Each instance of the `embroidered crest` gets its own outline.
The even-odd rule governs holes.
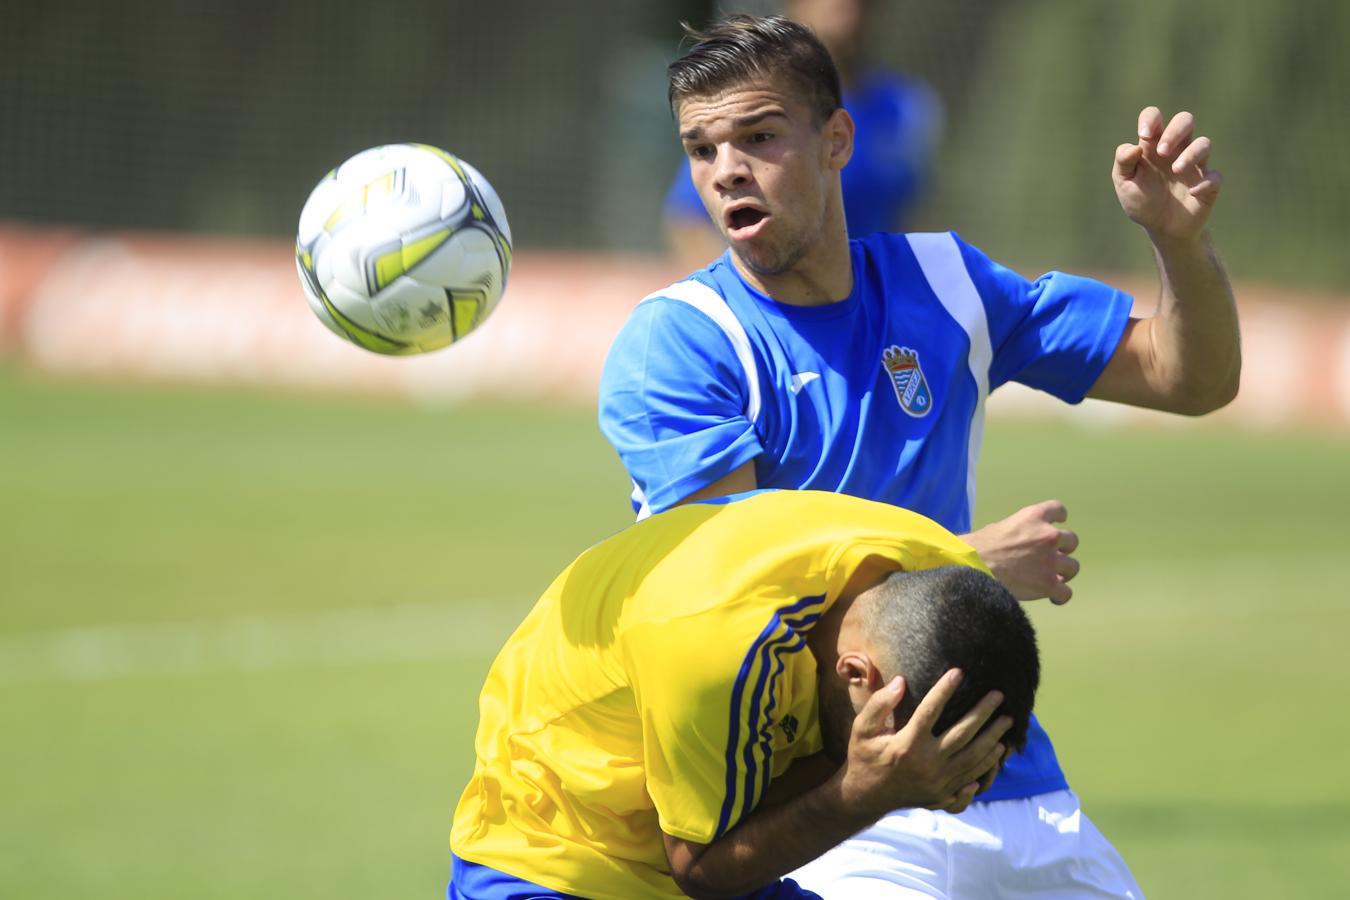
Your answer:
[[[922,417],[928,413],[932,404],[932,395],[920,365],[918,352],[910,348],[893,345],[883,351],[882,364],[888,375],[896,394],[900,406],[909,416]]]

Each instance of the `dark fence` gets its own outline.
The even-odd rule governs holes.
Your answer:
[[[709,2],[391,0],[385,3],[303,0],[204,5],[158,0],[128,3],[57,0],[47,4],[8,4],[0,29],[0,218],[106,226],[287,235],[312,184],[338,161],[366,146],[410,139],[443,145],[477,165],[499,188],[521,247],[656,250],[659,202],[679,155],[664,101],[664,67],[677,51],[680,19],[706,19]],[[1130,5],[1091,0],[948,0],[942,3],[875,0],[876,20],[867,40],[875,55],[931,81],[947,108],[940,164],[924,205],[908,226],[957,229],[999,257],[1027,268],[1135,269],[1151,265],[1146,249],[1117,209],[1107,175],[1114,146],[1131,138],[1139,107],[1190,108],[1216,144],[1215,163],[1229,180],[1213,227],[1236,274],[1339,288],[1350,286],[1350,168],[1345,161],[1350,131],[1350,3],[1332,0],[1288,4],[1270,0],[1138,0]]]

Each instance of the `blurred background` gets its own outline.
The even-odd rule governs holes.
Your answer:
[[[653,251],[661,246],[651,218],[680,155],[665,97],[664,67],[677,52],[680,20],[705,23],[714,4],[705,0],[581,1],[545,8],[525,0],[476,3],[399,0],[384,4],[240,1],[214,13],[170,0],[105,3],[59,0],[49,5],[19,4],[6,11],[0,74],[4,81],[0,213],[30,221],[218,233],[292,235],[298,206],[315,182],[341,159],[371,145],[412,139],[444,146],[480,166],[508,201],[521,247]],[[1126,234],[1105,181],[1114,145],[1133,138],[1135,114],[1146,104],[1196,111],[1200,129],[1215,140],[1216,162],[1240,188],[1227,193],[1217,229],[1237,274],[1313,286],[1348,287],[1350,267],[1341,238],[1350,230],[1347,96],[1350,7],[1337,0],[1309,0],[1292,8],[1268,0],[1141,0],[1127,5],[1067,0],[876,0],[862,39],[872,59],[923,79],[935,89],[945,110],[942,149],[926,202],[907,224],[917,229],[954,228],[1014,263],[1116,269],[1148,266],[1151,258]],[[774,3],[724,3],[719,9],[770,12]]]
[[[594,382],[608,341],[638,298],[685,273],[662,227],[682,161],[665,97],[664,66],[679,53],[680,21],[707,22],[711,2],[268,2],[245,0],[212,10],[181,2],[55,2],[7,6],[0,29],[0,818],[0,897],[300,897],[442,896],[450,813],[470,769],[478,687],[496,648],[557,569],[629,520],[626,477],[594,425]],[[1147,104],[1194,111],[1227,183],[1211,227],[1237,287],[1244,332],[1244,392],[1229,409],[1201,421],[1159,418],[1091,402],[1071,411],[1014,387],[994,395],[981,465],[980,521],[1054,495],[1068,503],[1084,566],[1071,605],[1033,608],[1045,660],[1041,711],[1088,813],[1122,849],[1149,897],[1342,897],[1350,880],[1350,722],[1341,636],[1350,632],[1350,596],[1341,569],[1350,545],[1350,76],[1350,5],[1342,0],[1106,3],[1095,0],[873,0],[857,53],[925,91],[929,127],[912,194],[892,225],[912,230],[952,229],[1026,275],[1055,267],[1109,278],[1151,303],[1151,253],[1119,210],[1108,180],[1111,157]],[[293,268],[293,233],[300,206],[323,173],[364,147],[410,139],[442,146],[473,162],[498,189],[514,229],[517,262],[500,311],[464,344],[420,358],[380,359],[332,337],[306,309]],[[766,2],[716,8],[771,12]]]

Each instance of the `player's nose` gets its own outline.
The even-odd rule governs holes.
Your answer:
[[[750,181],[751,177],[751,172],[748,159],[733,147],[726,147],[718,153],[714,174],[714,182],[717,187],[724,191],[741,186]]]

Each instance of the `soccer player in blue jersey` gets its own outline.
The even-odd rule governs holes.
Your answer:
[[[855,237],[897,229],[920,199],[929,176],[942,124],[942,109],[937,94],[924,82],[865,59],[862,37],[875,0],[787,0],[782,5],[785,16],[812,29],[827,48],[839,71],[843,105],[856,125],[853,154],[841,177],[848,232]],[[687,162],[680,167],[667,192],[662,208],[663,228],[667,245],[676,260],[689,268],[700,267],[727,248],[726,243],[710,218],[694,185]]]
[[[642,301],[616,339],[602,375],[599,423],[631,474],[639,516],[695,499],[765,486],[839,491],[908,507],[958,532],[969,531],[986,396],[1005,382],[1019,381],[1073,403],[1087,396],[1192,415],[1220,408],[1236,393],[1240,364],[1237,317],[1230,289],[1205,227],[1222,181],[1208,166],[1210,141],[1195,134],[1190,113],[1165,118],[1152,106],[1138,117],[1138,141],[1117,147],[1111,174],[1122,209],[1151,241],[1161,278],[1158,311],[1150,318],[1131,318],[1131,298],[1104,284],[1056,271],[1029,282],[952,234],[877,234],[849,241],[839,177],[851,157],[853,131],[828,54],[810,32],[782,18],[733,17],[709,29],[670,69],[670,99],[694,182],[731,249],[708,267]],[[1044,731],[1034,721],[1027,749],[1009,759],[996,785],[961,816],[901,809],[806,869],[802,882],[828,895],[861,897],[880,884],[890,896],[1139,896],[1139,889],[1119,856],[1081,813]],[[1060,527],[1066,510],[1050,500],[966,536],[995,573],[1021,599],[1068,600],[1078,538]]]

